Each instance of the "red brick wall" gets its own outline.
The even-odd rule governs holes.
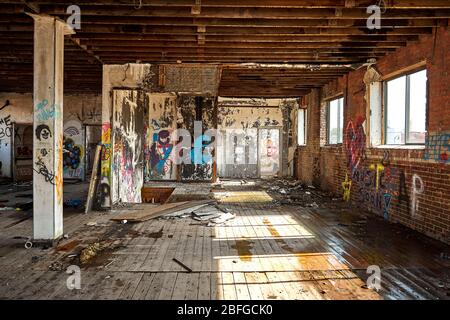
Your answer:
[[[352,203],[362,206],[392,222],[398,222],[442,241],[450,244],[450,161],[446,160],[450,153],[449,147],[443,146],[437,160],[425,157],[428,153],[422,149],[368,148],[367,144],[361,160],[355,169],[349,166],[347,155],[345,128],[351,120],[357,128],[358,118],[362,121],[366,120],[365,85],[362,81],[367,68],[361,68],[327,85],[308,96],[308,137],[307,146],[298,148],[298,178],[308,184],[313,184],[341,196],[343,195],[343,184],[347,175],[352,184],[350,193]],[[439,27],[434,34],[421,36],[418,42],[412,43],[379,60],[375,68],[383,75],[387,75],[425,60],[428,73],[429,89],[427,128],[429,136],[440,135],[450,137],[450,53],[450,32],[448,27]],[[325,114],[326,98],[343,92],[345,98],[344,121],[344,144],[335,146],[326,146],[326,119]],[[413,192],[413,179],[416,183],[416,193]],[[419,193],[422,181],[424,191]],[[365,132],[367,141],[369,133]]]

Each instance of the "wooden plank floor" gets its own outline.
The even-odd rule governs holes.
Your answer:
[[[245,200],[252,192],[231,195],[237,202],[227,200],[225,204],[237,217],[221,226],[209,227],[191,219],[156,219],[137,224],[121,224],[108,220],[115,214],[122,213],[125,209],[109,213],[95,213],[87,215],[76,213],[65,214],[64,227],[69,238],[64,240],[55,248],[40,248],[24,249],[24,239],[31,234],[32,218],[11,226],[11,222],[24,218],[17,212],[1,212],[0,217],[0,299],[197,299],[201,300],[220,299],[365,299],[450,299],[450,262],[440,258],[440,252],[449,252],[449,247],[397,225],[391,225],[376,217],[353,212],[350,208],[334,207],[318,209],[273,205],[263,196],[256,204]],[[67,290],[65,269],[72,264],[79,264],[75,255],[88,245],[96,242],[102,243],[106,248],[87,264],[81,266],[81,290]],[[365,288],[366,270],[369,265],[379,265],[382,271],[382,289],[378,292]],[[190,268],[192,273],[173,261],[174,257]],[[142,205],[132,209],[141,210],[146,208]],[[95,227],[87,222],[96,222]]]

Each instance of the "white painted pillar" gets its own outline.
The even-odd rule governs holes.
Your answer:
[[[33,198],[34,202],[33,225],[34,241],[51,241],[60,238],[63,234],[63,162],[62,158],[63,136],[63,86],[64,76],[63,72],[64,60],[64,35],[72,32],[64,22],[48,16],[31,15],[34,19],[34,110],[34,144],[33,167],[34,171],[33,180]]]

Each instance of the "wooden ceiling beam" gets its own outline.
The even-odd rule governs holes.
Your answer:
[[[244,8],[230,7],[224,7],[219,10],[214,7],[202,7],[201,12],[194,17],[199,18],[212,18],[231,19],[235,18],[246,19],[322,19],[326,18],[335,19],[366,19],[370,16],[366,11],[367,7],[361,8],[316,8],[312,7],[306,8],[263,8],[248,7]],[[86,5],[82,7],[82,16],[89,16],[106,15],[111,17],[118,16],[126,16],[133,17],[137,16],[148,17],[164,17],[168,18],[189,17],[193,17],[190,7],[173,6],[153,7],[152,8],[144,7],[138,10],[134,9],[133,6],[126,7],[111,4],[103,8],[94,5]],[[414,8],[402,9],[389,9],[383,15],[383,19],[407,19],[438,18],[445,19],[450,18],[450,6],[439,10],[431,9]],[[67,5],[40,5],[41,12],[62,17],[69,16],[66,12]],[[17,13],[17,6],[13,4],[11,9],[6,5],[3,12]]]
[[[397,27],[399,28],[386,27],[379,30],[369,30],[363,27],[357,28],[348,28],[308,27],[303,28],[291,27],[268,28],[252,27],[206,27],[203,32],[198,32],[197,27],[175,27],[153,26],[145,26],[134,28],[129,28],[125,25],[119,26],[91,25],[83,25],[83,29],[77,32],[77,37],[81,38],[83,34],[106,34],[111,33],[116,34],[139,35],[153,35],[194,36],[201,34],[208,36],[246,36],[250,35],[263,36],[275,36],[273,37],[288,36],[323,35],[343,36],[354,35],[406,35],[429,34],[432,32],[432,28],[407,28]],[[35,27],[31,24],[4,23],[3,21],[0,25],[0,32],[33,32]]]
[[[237,0],[202,0],[200,4],[201,8],[206,8],[210,7],[217,8],[237,7],[246,8],[308,8],[312,7],[319,8],[343,8],[347,7],[358,8],[366,8],[375,3],[371,0],[304,0],[300,1],[294,0],[247,0],[243,1]],[[124,7],[133,7],[136,5],[128,0],[96,0],[95,2],[84,0],[57,0],[53,1],[47,0],[33,0],[28,2],[34,5],[63,5],[65,6],[75,4],[82,6],[95,6],[99,7],[112,5]],[[446,0],[392,0],[385,3],[385,8],[416,9],[436,9],[449,8],[450,6]],[[154,0],[150,1],[142,1],[142,8],[149,8],[165,6],[166,7],[186,7],[190,8],[196,4],[196,0]],[[23,1],[15,0],[3,0],[3,3],[10,4],[19,4]]]

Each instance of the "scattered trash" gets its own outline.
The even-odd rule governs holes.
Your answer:
[[[1,209],[0,207],[0,211],[14,211],[17,209],[10,207],[2,207]]]
[[[235,214],[229,213],[225,213],[220,216],[216,218],[211,219],[207,226],[209,227],[223,224],[227,221],[235,218],[236,216]]]
[[[67,256],[69,258],[73,258],[77,256],[77,254],[71,254]]]
[[[30,239],[26,241],[25,245],[24,245],[26,249],[29,249],[33,247],[33,244],[30,240]]]
[[[192,269],[188,267],[180,261],[178,259],[174,258],[172,260],[185,269],[190,273],[193,271]]]
[[[443,259],[448,260],[450,259],[450,255],[447,253],[443,252],[440,254],[440,258]]]
[[[88,226],[97,226],[97,223],[95,222],[89,222],[85,224]]]
[[[64,206],[72,208],[76,208],[77,209],[82,207],[83,205],[82,201],[79,199],[71,199],[64,201]]]
[[[15,210],[18,211],[25,211],[32,210],[33,206],[33,202],[31,200],[30,202],[22,203],[20,203],[16,204],[16,206]]]
[[[305,205],[308,207],[317,208],[319,208],[318,204],[315,202],[314,202],[310,204]]]
[[[110,261],[109,263],[104,266],[104,268],[106,268],[112,264],[115,260]]]
[[[49,270],[56,271],[61,271],[65,268],[63,268],[63,264],[61,262],[57,261],[53,262],[49,267]]]
[[[69,237],[69,235],[68,234],[64,234],[63,237],[64,239],[68,239]]]
[[[90,245],[81,251],[80,256],[80,260],[81,264],[85,264],[86,263],[95,256],[102,250],[105,248],[99,243],[95,243]]]
[[[112,277],[109,275],[104,278],[106,279],[110,279]]]
[[[307,191],[306,190],[305,194],[310,195],[311,195],[311,192]]]
[[[123,224],[127,224],[128,221],[125,219],[120,222]]]

